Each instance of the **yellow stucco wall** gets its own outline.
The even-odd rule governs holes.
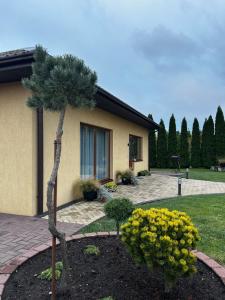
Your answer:
[[[26,101],[29,94],[18,81],[14,83],[0,84],[0,155],[1,159],[0,176],[0,189],[1,193],[0,204],[0,212],[24,215],[35,215],[37,211],[37,162],[36,141],[37,137],[36,118],[36,113],[26,106]],[[110,177],[115,179],[115,174],[117,170],[125,170],[129,168],[129,134],[131,134],[143,137],[143,161],[135,163],[135,173],[141,170],[148,168],[148,130],[144,128],[110,113],[97,108],[92,111],[84,109],[73,109],[69,108],[66,112],[65,121],[64,132],[62,144],[62,155],[58,179],[58,206],[72,200],[80,195],[74,193],[74,184],[80,177],[80,123],[85,123],[102,127],[107,128],[111,130],[111,164]],[[58,117],[58,113],[44,112],[44,210],[46,210],[46,192],[47,182],[52,168],[53,160],[53,144]]]
[[[26,100],[28,96],[28,93],[18,81],[14,83],[0,84],[0,156],[1,160],[0,165],[0,212],[27,215],[32,215],[36,214],[36,114],[26,106]]]
[[[80,123],[85,123],[102,127],[112,130],[111,135],[112,144],[111,151],[111,172],[110,177],[115,178],[116,171],[121,170],[125,170],[129,168],[129,149],[128,145],[129,141],[129,134],[137,135],[143,138],[143,161],[137,162],[134,163],[135,169],[134,170],[136,174],[139,170],[148,169],[148,130],[134,123],[130,122],[115,115],[97,108],[91,111],[86,109],[75,109],[69,108],[66,112],[63,138],[62,143],[62,156],[58,178],[58,204],[61,205],[79,196],[78,194],[74,195],[74,182],[80,178]],[[46,202],[46,187],[52,167],[53,161],[53,143],[55,135],[56,126],[58,119],[58,113],[46,112],[44,114],[44,164],[45,168],[44,175],[44,185],[45,189],[44,193],[45,197],[44,203]],[[46,209],[44,204],[44,211]]]

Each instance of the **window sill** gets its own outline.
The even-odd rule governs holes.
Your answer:
[[[137,162],[142,162],[144,160],[142,159],[139,159],[135,160],[131,160],[130,162],[134,163]]]

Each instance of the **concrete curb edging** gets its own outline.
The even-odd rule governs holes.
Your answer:
[[[51,240],[41,245],[34,247],[30,249],[24,254],[22,256],[18,256],[10,261],[5,265],[0,268],[0,300],[2,299],[4,288],[11,274],[20,266],[29,259],[50,248],[52,242]],[[198,259],[211,269],[220,279],[225,286],[225,268],[209,257],[203,253],[196,250],[192,251],[194,252]],[[101,232],[93,233],[75,234],[66,238],[66,241],[79,240],[79,239],[100,237],[115,236],[117,232],[113,231],[111,232]]]
[[[225,267],[222,266],[214,260],[203,253],[199,251],[194,251],[194,252],[198,259],[211,269],[220,279],[223,283],[225,286]]]

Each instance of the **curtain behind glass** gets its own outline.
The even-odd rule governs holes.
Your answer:
[[[98,129],[96,131],[96,179],[104,179],[109,177],[109,132],[104,130]]]
[[[80,170],[81,178],[84,179],[89,178],[94,176],[94,129],[90,127],[86,126],[81,126],[80,131],[80,151],[81,155],[80,166]]]

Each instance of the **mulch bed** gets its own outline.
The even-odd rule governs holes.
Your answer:
[[[164,299],[179,300],[190,300],[225,299],[225,288],[220,280],[210,269],[200,262],[197,263],[198,272],[191,278],[180,279],[170,293],[166,295],[164,293],[163,280],[151,273],[144,267],[136,267],[131,258],[121,243],[113,237],[100,238],[87,238],[68,242],[68,247],[70,262],[70,266],[72,267],[70,289],[71,287],[71,295],[58,295],[57,299],[67,300],[71,299],[96,300],[109,296],[116,300],[151,299],[158,300]],[[36,274],[38,274],[49,266],[51,262],[50,249],[25,262],[16,272],[14,272],[8,281],[5,288],[2,299],[31,300],[50,299],[49,293],[50,289],[50,283],[37,278]],[[99,247],[101,254],[98,256],[87,255],[83,253],[84,246],[93,244]]]

